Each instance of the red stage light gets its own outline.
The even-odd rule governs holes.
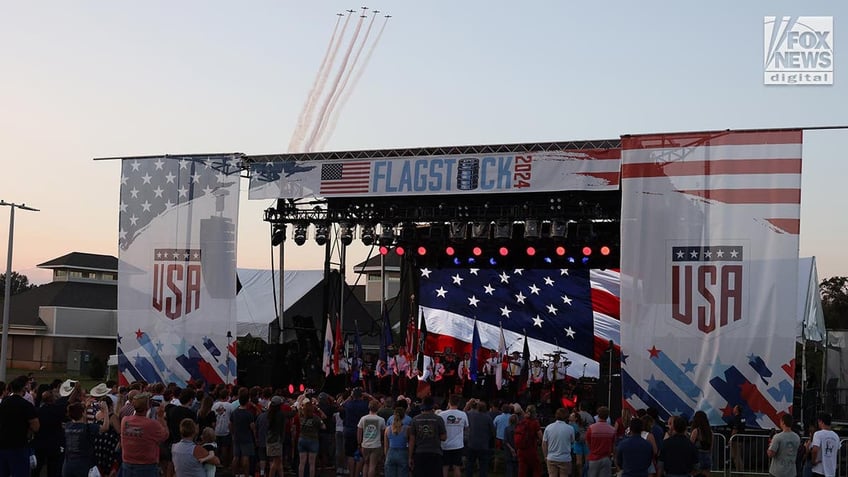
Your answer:
[[[421,256],[426,255],[427,251],[426,247],[422,246],[419,246],[417,250],[419,256]]]
[[[506,247],[500,247],[499,250],[499,254],[502,256],[507,256],[509,253],[509,249]]]
[[[611,252],[611,251],[610,247],[606,246],[602,246],[600,250],[600,253],[605,256],[608,256]]]
[[[290,384],[288,387],[289,395],[294,394],[294,388],[293,384]]]
[[[482,248],[480,247],[475,246],[472,250],[473,255],[478,256],[482,255]]]
[[[455,251],[454,247],[450,246],[445,247],[445,251],[446,255],[451,256],[455,255]]]
[[[566,252],[566,248],[563,246],[557,246],[555,250],[555,253],[559,256],[564,256]]]
[[[300,392],[304,392],[305,389],[304,384],[301,383],[299,386],[299,390]]]
[[[526,254],[529,256],[533,256],[536,254],[536,250],[535,247],[531,246],[528,246],[526,250]]]
[[[395,249],[396,254],[399,256],[403,256],[405,252],[405,249],[401,246],[397,246]]]
[[[387,255],[389,251],[388,247],[384,246],[381,246],[379,250],[380,254],[383,255]]]
[[[582,250],[584,256],[590,256],[592,253],[592,248],[587,246],[584,246]]]

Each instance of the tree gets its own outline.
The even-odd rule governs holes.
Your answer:
[[[822,302],[822,307],[825,318],[826,325],[828,329],[848,329],[848,277],[842,276],[838,276],[823,280],[820,285],[820,290]]]
[[[11,295],[14,295],[36,287],[36,286],[30,284],[27,276],[18,273],[12,270],[11,275]],[[6,279],[6,274],[2,273],[0,276],[0,301],[2,301],[5,293]]]

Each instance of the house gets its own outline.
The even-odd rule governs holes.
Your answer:
[[[53,276],[51,282],[15,295],[10,299],[9,334],[9,367],[24,369],[48,369],[78,371],[84,374],[94,359],[105,364],[109,355],[114,354],[117,319],[117,288],[118,260],[115,256],[73,252],[40,264],[39,268],[53,270]]]

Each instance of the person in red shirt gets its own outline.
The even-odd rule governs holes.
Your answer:
[[[167,439],[169,435],[165,418],[165,406],[159,406],[156,415],[156,419],[145,417],[150,407],[150,393],[142,392],[134,396],[132,402],[134,414],[123,418],[120,427],[122,456],[122,474],[127,477],[159,477],[159,445]]]
[[[586,442],[589,448],[588,463],[588,477],[603,477],[611,475],[611,459],[616,438],[616,429],[607,423],[607,419],[609,416],[609,407],[602,406],[597,409],[598,417],[598,422],[592,424],[587,428],[586,435]]]
[[[531,436],[533,444],[529,446],[523,446],[516,441],[517,450],[518,470],[518,476],[525,476],[540,477],[542,469],[538,448],[542,435],[541,427],[537,417],[536,407],[533,405],[529,405],[526,410],[524,420],[524,432]]]

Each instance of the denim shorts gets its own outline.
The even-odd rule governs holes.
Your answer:
[[[301,437],[298,441],[298,452],[307,453],[318,453],[319,449],[319,441],[316,439],[310,439]]]

